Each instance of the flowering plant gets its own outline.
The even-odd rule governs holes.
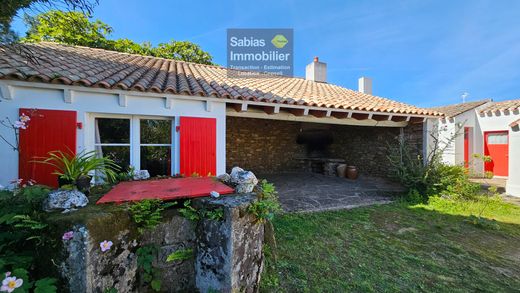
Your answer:
[[[63,238],[61,239],[66,241],[71,240],[74,236],[74,232],[72,231],[67,231],[69,232],[65,232],[62,237]]]
[[[113,242],[111,241],[104,240],[104,241],[100,243],[100,247],[103,253],[104,252],[110,250],[110,249],[113,244]]]
[[[7,138],[0,134],[0,138],[11,147],[12,147],[14,151],[18,151],[19,149],[19,135],[20,129],[27,129],[29,122],[31,119],[29,116],[24,113],[22,113],[16,121],[12,121],[8,116],[4,120],[0,120],[0,124],[7,128],[8,128],[12,129],[14,133],[15,141],[14,143],[10,142]]]
[[[4,275],[6,276],[2,283],[1,288],[0,286],[0,291],[7,292],[12,292],[17,288],[21,287],[23,283],[23,279],[18,278],[14,276],[13,275],[12,277],[10,272],[8,272]]]

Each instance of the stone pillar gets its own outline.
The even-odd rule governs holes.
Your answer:
[[[520,129],[519,125],[517,125],[512,127],[511,131],[509,133],[509,163],[508,178],[506,186],[506,193],[510,195],[520,197]]]
[[[198,202],[209,208],[224,208],[224,221],[201,220],[197,229],[197,253],[195,262],[196,280],[196,285],[200,292],[254,292],[258,291],[258,285],[263,267],[263,260],[262,249],[264,234],[263,224],[257,223],[255,217],[247,212],[247,208],[254,199],[254,195],[243,195],[239,196],[226,196],[219,199],[205,199]]]

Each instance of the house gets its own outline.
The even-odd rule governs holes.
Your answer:
[[[506,188],[506,193],[516,196],[520,196],[520,133],[519,129],[520,119],[520,100],[513,100],[498,102],[494,102],[490,100],[484,100],[433,108],[431,109],[444,113],[445,117],[438,119],[430,119],[427,123],[427,130],[436,132],[441,141],[448,144],[442,158],[446,163],[464,165],[468,167],[473,175],[480,176],[490,171],[494,177],[507,179]],[[473,159],[473,153],[491,157],[491,162]],[[433,144],[430,136],[427,145]]]
[[[236,165],[261,173],[278,172],[296,169],[322,171],[330,164],[342,162],[357,166],[361,173],[387,177],[389,168],[386,158],[387,147],[400,135],[407,135],[419,154],[423,152],[423,125],[426,119],[440,117],[440,113],[372,95],[370,79],[364,78],[359,79],[361,92],[326,83],[326,64],[315,59],[307,69],[307,78],[291,78],[264,74],[259,77],[237,78],[230,77],[226,68],[75,46],[45,43],[25,44],[16,49],[0,48],[0,116],[15,121],[22,113],[31,117],[26,129],[20,129],[19,153],[6,143],[0,143],[0,161],[2,165],[0,184],[6,185],[15,178],[33,179],[42,184],[56,185],[56,178],[48,167],[34,162],[34,156],[43,156],[51,150],[71,150],[77,152],[97,150],[101,154],[111,157],[124,168],[131,165],[138,169],[148,169],[152,175],[192,174],[211,175],[224,173]],[[9,141],[15,139],[11,129],[0,126],[0,134]]]

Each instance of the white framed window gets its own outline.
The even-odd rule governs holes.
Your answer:
[[[488,133],[487,136],[487,141],[488,145],[503,144],[508,144],[508,133],[506,132],[497,132],[495,133]]]
[[[174,173],[174,145],[173,118],[165,117],[126,115],[94,115],[94,148],[101,155],[106,156],[112,159],[126,171],[130,165],[138,169],[148,170],[151,176],[166,175],[170,175]]]

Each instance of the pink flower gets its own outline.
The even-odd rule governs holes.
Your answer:
[[[113,242],[111,241],[104,240],[104,241],[100,243],[100,245],[102,252],[104,252],[108,250],[110,250],[110,249],[113,244]]]
[[[74,234],[74,232],[72,231],[67,231],[69,232],[65,232],[62,237],[62,241],[63,240],[67,241],[73,238]]]
[[[25,129],[26,129],[26,124],[24,122],[20,121],[15,121],[14,125],[12,126],[15,128],[20,129],[18,128]]]
[[[31,120],[29,116],[28,116],[23,113],[22,114],[20,117],[20,121],[24,123],[29,121]]]
[[[9,293],[14,291],[17,288],[21,287],[23,283],[23,281],[22,279],[18,279],[15,277],[6,276],[6,277],[2,282],[2,286],[0,287],[0,291],[9,292]]]

